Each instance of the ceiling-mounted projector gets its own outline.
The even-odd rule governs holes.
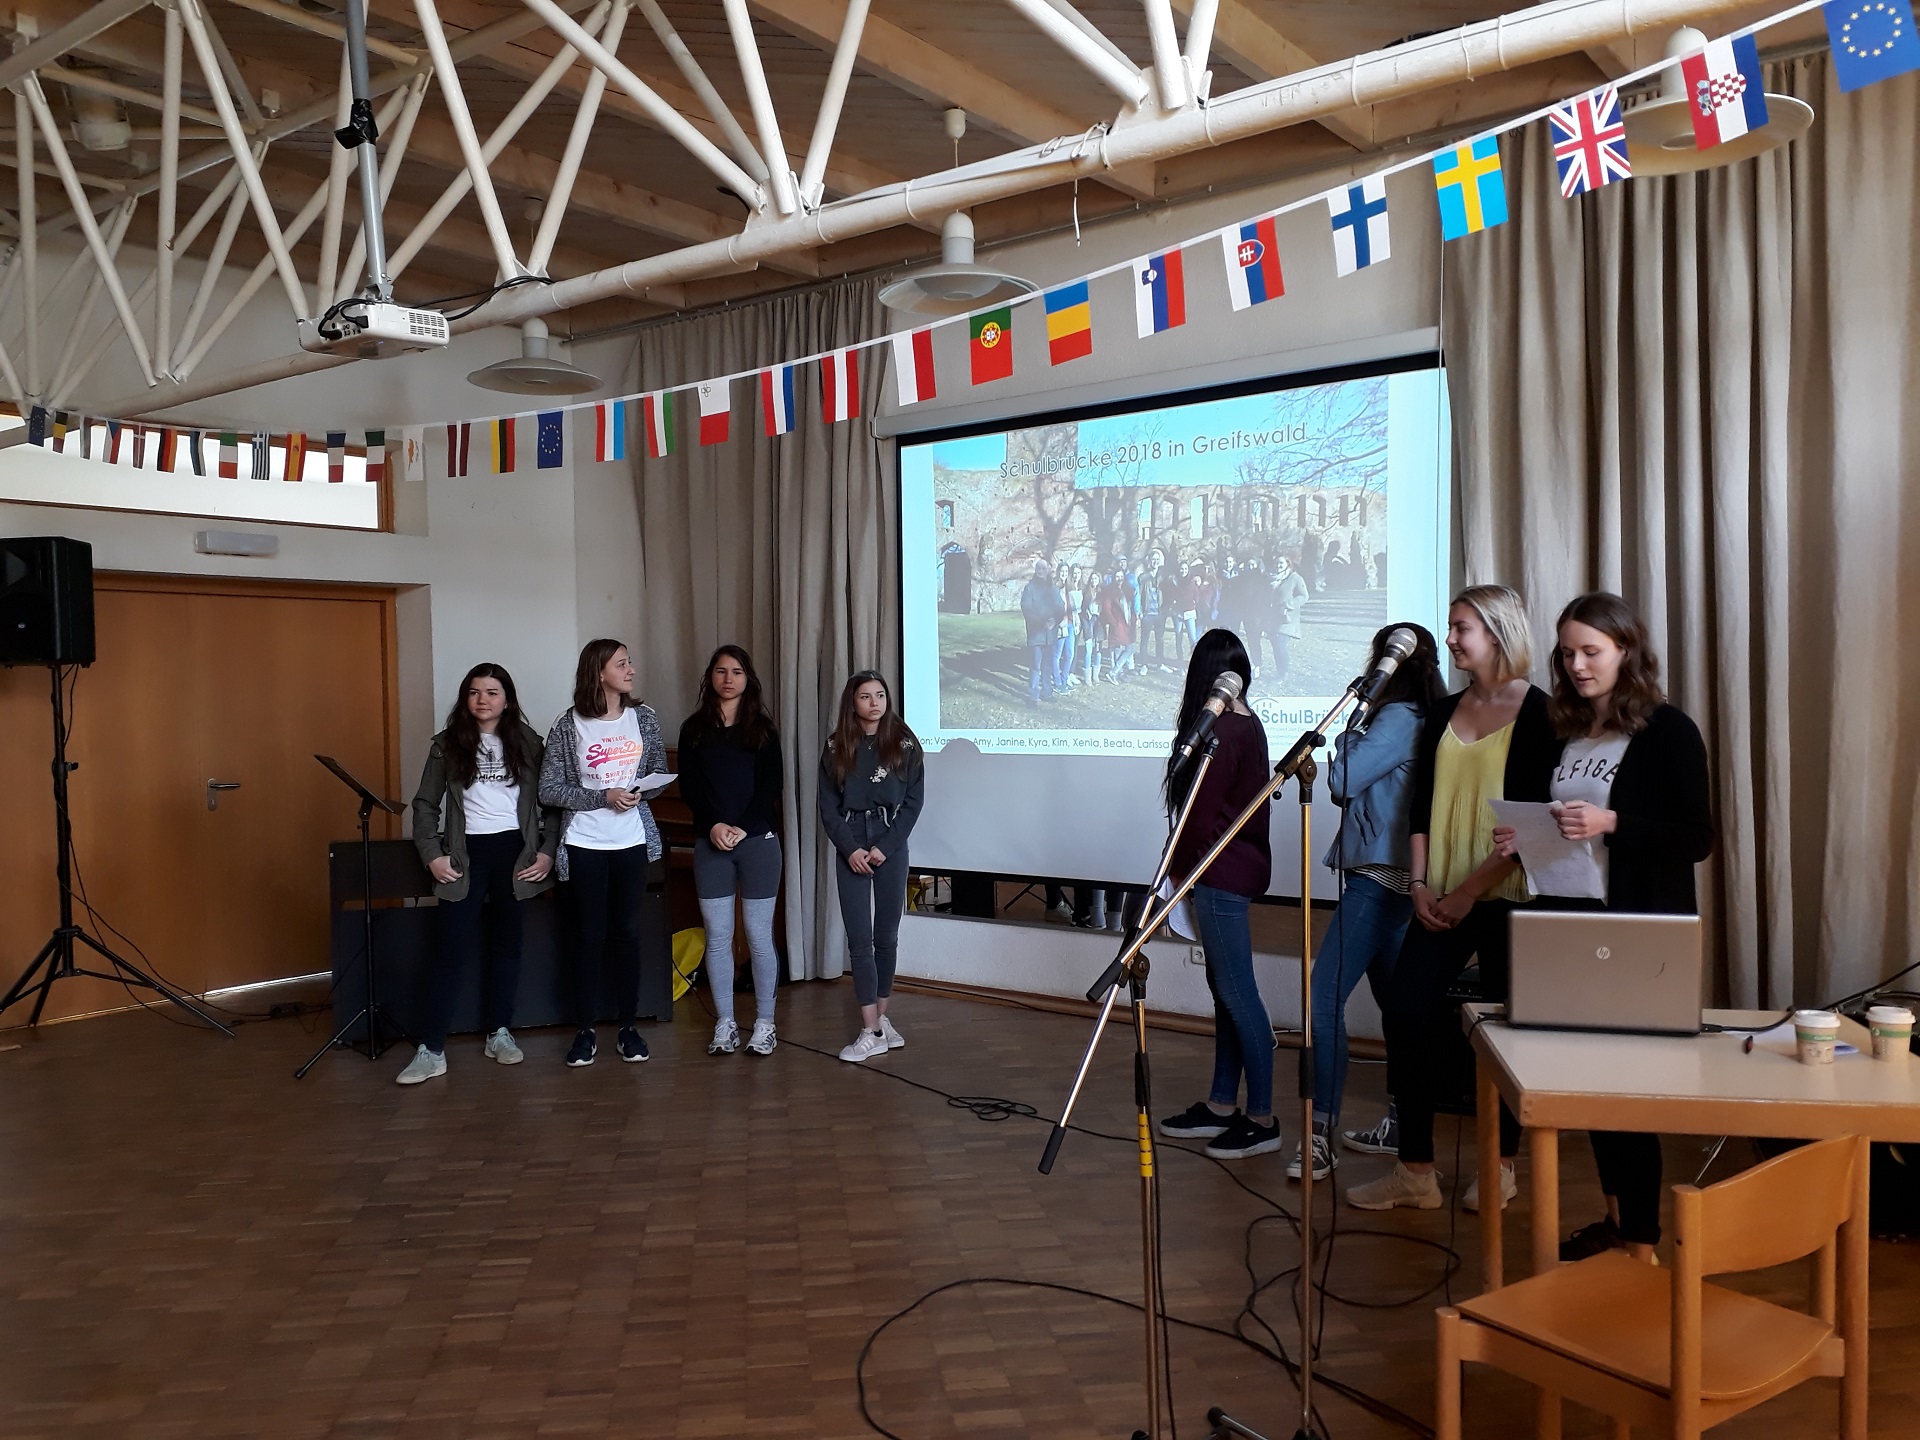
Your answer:
[[[958,315],[986,305],[1008,301],[1035,292],[1039,287],[1026,280],[974,262],[974,228],[969,214],[958,211],[948,215],[942,224],[942,259],[939,264],[909,274],[885,286],[879,293],[879,301],[888,308],[918,314],[940,316]]]
[[[451,328],[442,312],[368,300],[349,302],[318,322],[302,318],[297,324],[302,348],[311,352],[337,354],[359,359],[382,358],[448,346]]]
[[[468,379],[470,384],[496,391],[521,394],[582,394],[601,388],[600,377],[549,355],[549,329],[542,319],[533,316],[522,324],[522,352],[520,356],[499,361],[470,373]]]
[[[1814,110],[1802,100],[1770,92],[1765,93],[1768,123],[1728,142],[1702,149],[1696,143],[1690,100],[1681,66],[1674,64],[1661,72],[1659,95],[1626,110],[1623,116],[1632,171],[1636,177],[1688,173],[1733,164],[1776,149],[1805,134],[1814,120]],[[1668,40],[1665,55],[1671,61],[1704,49],[1708,38],[1697,29],[1681,26]]]

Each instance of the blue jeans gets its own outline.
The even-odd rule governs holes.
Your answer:
[[[1245,1111],[1251,1116],[1272,1115],[1272,1075],[1275,1044],[1270,1020],[1256,985],[1253,967],[1248,897],[1198,884],[1191,892],[1191,905],[1205,956],[1206,977],[1215,1003],[1215,1069],[1209,1100],[1217,1106],[1235,1106],[1244,1074],[1246,1093]]]
[[[1054,693],[1053,674],[1053,657],[1056,641],[1043,638],[1029,642],[1030,661],[1029,698],[1036,701],[1043,695],[1050,696]]]
[[[1052,682],[1055,692],[1065,691],[1073,667],[1072,659],[1076,646],[1076,628],[1070,624],[1063,627],[1061,636],[1055,647],[1053,658]]]
[[[1412,914],[1411,896],[1398,894],[1367,876],[1351,872],[1345,876],[1344,891],[1314,961],[1312,979],[1312,1042],[1314,1049],[1314,1118],[1331,1128],[1339,1119],[1348,1069],[1348,1038],[1345,1017],[1346,1005],[1364,973],[1369,979],[1374,997],[1384,1012],[1390,981]]]

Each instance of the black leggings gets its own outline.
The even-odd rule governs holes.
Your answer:
[[[467,967],[484,946],[485,979],[482,992],[481,1022],[484,1033],[510,1026],[521,966],[522,940],[521,902],[514,896],[513,877],[524,844],[520,831],[467,836],[467,895],[459,901],[442,901],[436,906],[439,938],[427,1027],[420,1039],[432,1051],[443,1052]]]
[[[649,852],[643,843],[623,849],[605,850],[568,846],[569,884],[564,888],[569,899],[574,938],[573,997],[574,1024],[579,1028],[592,1028],[602,1011],[605,964],[610,956],[614,968],[616,1015],[621,1026],[631,1024],[637,1010],[639,990],[639,940],[641,908],[645,900]]]
[[[1660,1239],[1660,1197],[1662,1178],[1662,1154],[1658,1135],[1638,1132],[1590,1132],[1603,1194],[1614,1197],[1618,1203],[1621,1238],[1632,1243],[1657,1245]]]
[[[1452,931],[1429,931],[1415,916],[1394,969],[1383,1019],[1389,1059],[1388,1089],[1398,1104],[1400,1160],[1408,1163],[1431,1163],[1434,1158],[1434,1119],[1437,1105],[1449,1093],[1458,1070],[1462,1033],[1454,1006],[1447,1000],[1447,990],[1477,955],[1485,1000],[1502,1002],[1507,998],[1510,969],[1509,922],[1515,903],[1503,900],[1482,900]],[[1500,1147],[1503,1158],[1519,1153],[1519,1125],[1504,1101],[1500,1107]]]

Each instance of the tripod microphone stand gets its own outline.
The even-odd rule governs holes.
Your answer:
[[[56,827],[56,875],[59,894],[59,922],[32,962],[0,1000],[0,1013],[33,994],[35,998],[28,1023],[37,1026],[55,980],[85,976],[149,989],[231,1039],[233,1032],[176,990],[137,967],[75,922],[73,880],[73,840],[69,804],[69,777],[78,765],[67,760],[67,716],[60,664],[50,665],[54,743],[52,770]],[[84,968],[76,958],[79,947],[92,951],[111,968],[105,971]]]

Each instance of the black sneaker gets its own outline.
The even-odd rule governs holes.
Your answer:
[[[628,1062],[645,1062],[651,1057],[646,1043],[635,1027],[629,1025],[621,1028],[617,1037],[617,1048],[622,1059]]]
[[[1609,1218],[1603,1218],[1581,1228],[1559,1244],[1559,1260],[1564,1263],[1571,1263],[1586,1259],[1613,1249],[1625,1249],[1625,1242],[1614,1222]]]
[[[597,1040],[593,1028],[583,1028],[577,1031],[575,1039],[566,1055],[566,1064],[571,1067],[578,1067],[590,1065],[594,1062],[597,1051]]]
[[[1205,1154],[1217,1159],[1240,1159],[1278,1150],[1281,1145],[1280,1128],[1276,1119],[1263,1126],[1242,1114],[1236,1114],[1226,1131],[1206,1145]]]
[[[1234,1122],[1244,1119],[1242,1112],[1236,1108],[1230,1116],[1220,1116],[1203,1102],[1197,1102],[1178,1115],[1159,1121],[1156,1126],[1160,1134],[1173,1138],[1201,1138],[1210,1139],[1224,1134]]]

